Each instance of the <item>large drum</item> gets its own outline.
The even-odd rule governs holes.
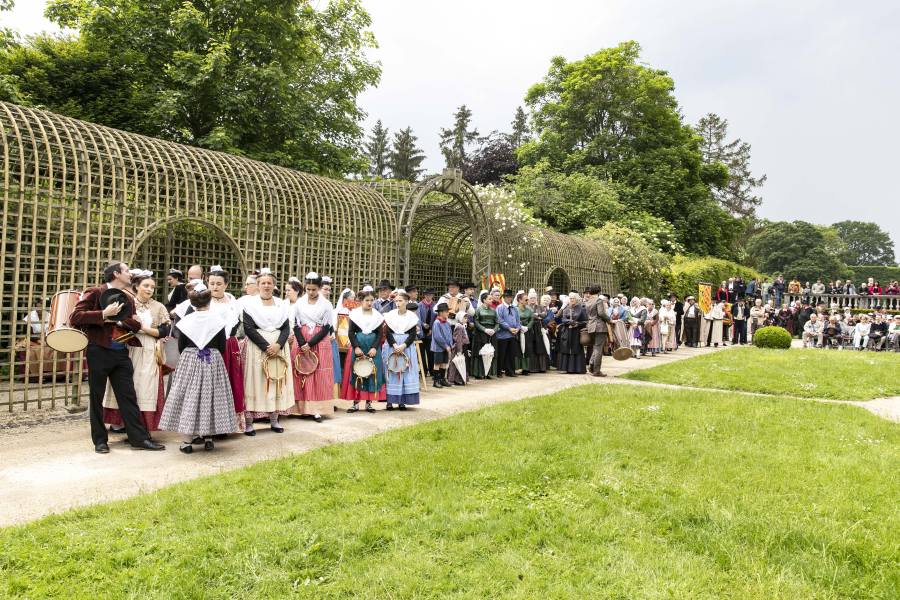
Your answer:
[[[51,303],[50,317],[46,337],[46,343],[56,351],[64,353],[72,353],[84,350],[88,343],[87,336],[80,330],[72,327],[70,323],[70,317],[81,295],[77,290],[63,290],[53,296]]]

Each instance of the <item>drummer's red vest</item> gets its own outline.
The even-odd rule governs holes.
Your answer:
[[[72,313],[70,320],[71,324],[79,327],[83,330],[89,341],[106,348],[110,348],[110,341],[124,333],[121,329],[126,331],[135,332],[141,330],[141,322],[134,318],[135,310],[133,299],[127,294],[130,307],[130,317],[122,321],[122,329],[118,328],[115,323],[105,322],[99,302],[102,292],[110,288],[105,283],[103,286],[87,288]],[[135,336],[125,342],[132,346],[141,346],[140,342]]]

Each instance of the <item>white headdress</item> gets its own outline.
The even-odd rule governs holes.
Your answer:
[[[188,282],[193,285],[193,291],[200,292],[205,291],[207,288],[201,279],[195,279]]]
[[[271,269],[267,267],[264,267],[260,269],[259,275],[272,275],[272,273]]]
[[[210,273],[225,272],[221,265],[215,265],[211,266],[209,271]]]

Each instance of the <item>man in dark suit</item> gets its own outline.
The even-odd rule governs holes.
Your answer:
[[[586,330],[592,335],[593,345],[593,350],[590,362],[592,377],[605,377],[601,370],[603,352],[608,343],[608,325],[610,321],[605,303],[600,296],[601,288],[598,284],[592,284],[589,289],[590,297],[585,304],[585,308],[588,321]]]
[[[673,309],[676,315],[676,345],[679,346],[681,342],[681,337],[682,321],[684,313],[684,304],[678,300],[676,293],[671,293],[669,297]]]
[[[141,328],[141,321],[135,318],[135,310],[132,297],[123,291],[121,301],[115,301],[102,309],[100,305],[101,295],[109,289],[124,290],[130,285],[131,277],[127,264],[116,262],[108,265],[104,270],[104,286],[87,288],[73,311],[70,319],[72,324],[82,328],[89,341],[85,354],[88,366],[89,388],[89,411],[92,439],[97,453],[109,453],[108,436],[103,420],[103,408],[102,404],[108,381],[115,395],[132,449],[137,450],[164,450],[165,446],[153,443],[146,429],[142,423],[135,392],[133,376],[133,366],[125,343],[114,339],[128,332],[138,332]],[[126,344],[136,346],[142,345],[135,337],[131,337]],[[126,302],[128,310],[124,311],[125,317],[117,321]]]

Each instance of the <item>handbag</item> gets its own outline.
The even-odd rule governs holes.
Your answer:
[[[660,324],[660,333],[661,337],[667,337],[669,332],[669,324],[668,320],[663,319]]]
[[[593,341],[592,334],[588,332],[586,327],[580,328],[580,341],[581,345],[586,346],[593,345]]]

